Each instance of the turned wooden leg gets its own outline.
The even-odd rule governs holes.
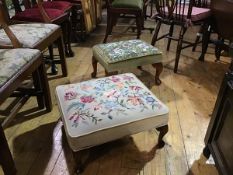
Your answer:
[[[164,147],[165,143],[163,140],[164,135],[168,132],[168,125],[163,126],[158,128],[156,128],[160,133],[158,139],[158,145],[157,143],[158,147],[159,148],[160,148]]]
[[[96,78],[97,70],[97,65],[98,61],[96,60],[94,56],[93,55],[92,60],[93,71],[91,75],[92,78]]]
[[[163,70],[163,64],[161,63],[155,63],[151,65],[155,68],[156,68],[155,83],[156,85],[160,85],[161,83],[161,81],[159,77]]]

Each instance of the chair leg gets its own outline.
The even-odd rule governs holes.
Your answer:
[[[54,58],[53,45],[50,45],[48,48],[50,57],[51,65],[51,74],[56,75],[58,71],[57,72],[57,68],[54,62]]]
[[[103,41],[103,43],[106,43],[108,36],[109,35],[112,33],[113,23],[113,14],[111,12],[107,12],[107,25],[106,30],[105,37]]]
[[[168,125],[163,126],[158,128],[156,128],[160,133],[158,139],[158,148],[160,148],[164,147],[165,143],[163,140],[163,138],[168,131]]]
[[[15,175],[16,173],[16,169],[14,161],[9,148],[4,132],[2,127],[0,123],[0,164],[2,167],[4,174],[9,175]]]
[[[155,63],[151,65],[155,68],[156,68],[155,83],[156,85],[160,85],[161,83],[161,81],[159,77],[163,70],[163,64],[161,63]]]
[[[158,22],[156,26],[154,34],[152,38],[151,45],[153,45],[154,46],[157,40],[159,32],[161,26],[161,22],[159,19]]]
[[[71,38],[72,25],[70,20],[67,20],[66,24],[67,26],[67,46],[68,52],[69,52],[67,56],[70,57],[74,57],[74,52],[72,50],[71,46],[71,42],[70,38]]]
[[[142,24],[142,22],[143,18],[142,20],[143,16],[141,14],[140,15],[136,15],[136,19],[137,31],[137,39],[139,39],[141,34]]]
[[[179,61],[182,48],[183,37],[187,29],[185,26],[182,26],[180,31],[178,43],[177,47],[176,56],[175,60],[174,73],[177,73]]]
[[[199,58],[199,61],[204,61],[204,58],[208,47],[209,39],[210,41],[211,27],[208,25],[210,24],[204,24],[203,30],[202,45],[202,50],[201,54]]]
[[[42,72],[38,72],[38,70],[34,71],[32,74],[34,87],[37,93],[38,92],[40,92],[42,90],[42,86],[41,84],[43,80],[39,78],[41,78],[41,77],[40,73]],[[38,94],[36,96],[39,109],[43,109],[45,105],[45,102],[43,96],[39,93]]]
[[[203,24],[200,29],[198,33],[197,34],[197,35],[194,45],[192,49],[193,53],[196,49],[197,45],[200,40],[201,36],[202,33],[203,35],[204,28],[204,24]]]
[[[91,75],[92,78],[96,78],[97,70],[97,65],[98,61],[96,60],[94,56],[93,55],[92,60],[93,71]]]
[[[64,46],[62,37],[59,37],[57,41],[58,48],[60,59],[61,67],[62,71],[62,75],[65,77],[66,77],[68,73],[67,72],[67,68],[65,56],[64,51]]]
[[[49,112],[52,110],[52,104],[50,90],[47,77],[44,64],[43,63],[39,66],[38,70],[39,74],[39,77],[41,81],[41,86],[43,94],[46,110]]]
[[[169,31],[169,36],[167,46],[167,51],[169,51],[171,42],[171,38],[169,38],[173,36],[174,26],[174,24],[171,24]]]

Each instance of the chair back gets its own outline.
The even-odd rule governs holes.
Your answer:
[[[156,9],[159,17],[167,20],[168,21],[173,20],[171,21],[183,22],[188,18],[190,18],[192,10],[192,6],[193,0],[156,0],[155,3]]]

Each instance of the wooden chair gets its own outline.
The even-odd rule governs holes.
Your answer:
[[[19,98],[9,114],[6,118],[0,125],[0,164],[2,165],[4,173],[7,175],[15,174],[16,170],[14,164],[3,130],[4,127],[5,129],[15,116],[20,109],[26,102],[31,96],[36,96],[39,109],[47,108],[46,109],[49,113],[52,109],[52,105],[49,86],[41,53],[39,50],[18,48],[19,49],[0,49],[0,98],[0,105],[9,97],[15,97]],[[25,79],[26,81],[31,74],[33,78],[33,86],[29,86],[28,88],[24,88],[20,87],[21,84]],[[14,38],[11,38],[13,42],[15,47],[21,44],[17,41],[14,41]]]
[[[14,23],[22,23],[22,22],[26,23],[31,22],[50,23],[59,25],[63,28],[62,29],[64,36],[64,42],[65,52],[67,57],[71,57],[75,56],[71,48],[70,37],[71,29],[70,18],[70,10],[72,6],[69,6],[69,4],[67,4],[63,7],[60,2],[60,7],[56,2],[55,6],[52,2],[45,3],[40,1],[39,0],[37,4],[37,1],[23,0],[23,5],[25,9],[23,11],[22,9],[19,0],[12,0],[12,2],[14,6],[15,12],[14,16],[12,16],[11,21]],[[64,9],[60,10],[59,11],[59,7]],[[5,5],[5,0],[2,0],[4,3]],[[53,5],[53,8],[49,8],[50,6],[52,7]],[[7,10],[6,5],[5,8]]]
[[[155,17],[156,18],[158,22],[156,27],[155,30],[152,41],[151,45],[155,45],[156,41],[157,41],[163,38],[168,38],[167,50],[169,50],[171,41],[172,40],[178,41],[176,53],[175,63],[174,70],[175,74],[177,72],[179,60],[181,52],[181,50],[195,45],[195,42],[193,43],[186,41],[183,40],[184,35],[190,25],[201,25],[206,19],[207,21],[210,16],[210,9],[208,8],[203,8],[207,1],[208,0],[173,0],[169,1],[165,0],[156,0],[155,3],[156,5],[156,9],[158,13]],[[171,25],[168,33],[159,37],[158,36],[159,31],[162,23],[167,25]],[[178,38],[174,38],[173,35],[173,30],[175,25],[177,25],[181,27]],[[183,44],[187,44],[184,47]]]
[[[8,26],[10,22],[5,16],[8,14],[4,9],[1,3],[0,4],[0,24],[2,27],[2,29],[0,29],[0,48],[20,48],[18,47],[37,49],[41,51],[43,51],[48,47],[49,47],[50,53],[50,58],[53,64],[61,64],[62,74],[64,77],[67,76],[67,68],[66,63],[63,46],[62,29],[61,31],[60,27],[54,24],[43,24],[39,23],[27,24],[16,24]],[[55,43],[55,41],[58,47],[58,48],[60,59],[54,59],[53,57],[52,48],[52,44]],[[12,40],[9,39],[12,38]]]
[[[117,22],[117,18],[121,17],[125,17],[136,18],[137,34],[137,39],[139,39],[141,34],[141,30],[143,27],[144,16],[143,13],[144,5],[144,1],[142,0],[127,0],[129,1],[121,0],[106,0],[107,12],[107,26],[104,41],[103,39],[103,43],[106,43],[108,37],[112,32],[113,27],[116,23]]]

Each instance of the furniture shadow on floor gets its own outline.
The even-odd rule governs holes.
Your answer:
[[[84,166],[83,172],[81,172],[82,175],[91,174],[97,171],[100,173],[108,170],[114,167],[117,172],[123,171],[126,169],[133,169],[132,173],[138,174],[142,171],[145,165],[153,159],[157,155],[156,152],[159,149],[156,141],[154,146],[151,150],[147,151],[140,150],[136,144],[132,136],[127,136],[120,139],[100,145],[87,149],[77,152],[75,156],[81,158],[82,162]],[[62,142],[63,150],[65,154],[66,163],[68,166],[69,174],[73,174],[77,164],[72,156],[72,151],[69,146],[65,135],[63,131]],[[74,162],[71,162],[71,158],[72,160]],[[161,148],[164,149],[166,148]]]
[[[15,117],[15,119],[10,123],[9,124],[7,127],[11,127],[18,124],[28,121],[41,116],[49,112],[46,111],[46,109],[39,109],[39,107],[35,107],[28,109],[18,113]],[[5,110],[0,110],[0,115],[1,117],[0,122],[1,120],[1,119],[5,119],[10,113],[12,108],[12,105],[13,107],[15,103],[16,104],[18,100],[16,99],[12,101],[7,108],[3,109]]]
[[[17,170],[18,174],[32,174],[36,175],[43,174],[47,171],[47,167],[52,158],[52,154],[57,150],[53,150],[55,142],[54,138],[59,130],[56,130],[57,121],[43,125],[39,126],[34,129],[27,131],[13,139],[13,155]]]

